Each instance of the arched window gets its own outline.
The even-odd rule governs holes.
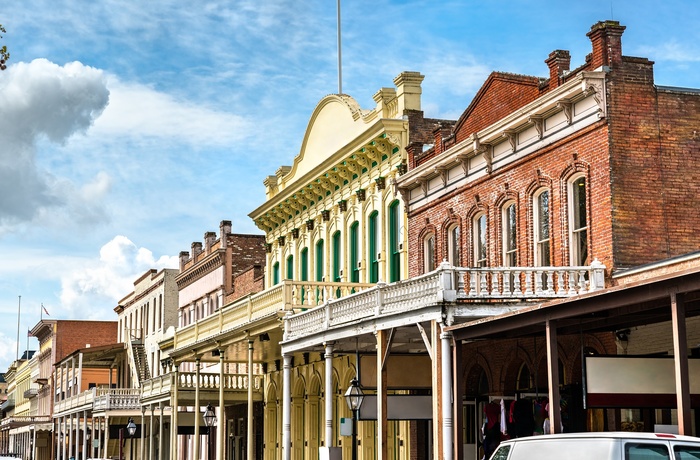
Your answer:
[[[474,217],[473,224],[474,250],[474,266],[479,267],[487,267],[487,227],[486,214],[482,213]]]
[[[378,241],[379,234],[378,229],[378,212],[374,211],[369,215],[368,226],[368,241],[369,275],[369,282],[374,283],[378,282],[379,276],[379,271],[378,250],[379,246]]]
[[[509,201],[503,207],[502,217],[503,241],[503,265],[506,267],[514,267],[518,265],[517,258],[517,212],[515,202]]]
[[[461,237],[460,228],[458,225],[454,225],[449,227],[447,232],[448,238],[448,261],[454,266],[460,266],[461,262],[460,243]]]
[[[394,282],[400,280],[401,271],[400,270],[400,240],[399,201],[395,199],[389,206],[389,281]]]
[[[517,390],[521,391],[525,390],[529,390],[532,386],[532,379],[530,369],[524,362],[520,368],[518,373],[517,382]]]
[[[286,271],[285,275],[286,279],[292,280],[293,278],[293,255],[289,255],[286,260]]]
[[[350,253],[349,255],[351,275],[350,281],[354,283],[359,283],[360,279],[359,254],[359,222],[355,221],[350,227]]]
[[[332,237],[332,281],[337,282],[341,282],[341,266],[342,268],[341,259],[341,231],[336,231]]]
[[[280,266],[279,262],[275,262],[273,265],[273,276],[272,285],[276,285],[279,284],[280,280]]]
[[[321,238],[316,244],[316,261],[315,259],[316,267],[316,281],[323,281],[324,275],[324,242]]]
[[[550,245],[550,195],[548,189],[541,189],[534,197],[534,219],[534,223],[535,266],[551,266]]]
[[[435,261],[435,236],[431,233],[425,237],[423,241],[424,255],[424,273],[430,272],[434,270],[436,266]]]
[[[570,244],[571,250],[570,257],[572,266],[584,266],[589,265],[588,240],[587,205],[587,199],[586,180],[584,176],[579,176],[569,183],[569,216]]]

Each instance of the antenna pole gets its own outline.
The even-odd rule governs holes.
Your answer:
[[[20,328],[21,306],[21,296],[22,295],[18,296],[18,317],[17,334],[16,355],[16,361],[20,360],[19,359],[20,334]]]

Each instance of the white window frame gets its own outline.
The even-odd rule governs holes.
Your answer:
[[[435,236],[432,232],[423,238],[424,260],[424,274],[432,271],[436,269],[435,258]]]
[[[502,256],[503,262],[503,266],[508,267],[513,266],[517,266],[518,262],[518,249],[517,232],[518,228],[517,213],[517,206],[515,200],[508,200],[502,207],[502,230],[503,252]],[[515,219],[514,226],[511,226],[509,209],[512,207],[515,214]],[[511,248],[509,244],[510,240],[510,235],[513,231],[515,234],[515,246]]]
[[[448,262],[454,266],[459,266],[461,262],[460,258],[461,258],[460,244],[461,234],[461,230],[459,224],[455,224],[448,227],[447,231],[448,249],[448,255],[447,253]]]
[[[475,267],[487,267],[488,259],[488,227],[487,216],[485,212],[479,212],[473,219],[473,239],[474,245],[473,262]]]
[[[551,193],[548,188],[540,188],[533,197],[533,231],[534,253],[535,266],[546,266],[551,265]],[[546,224],[547,234],[545,239],[541,234],[540,229],[541,220],[542,196],[547,193],[547,222]],[[549,260],[545,261],[543,259],[542,248],[546,246]]]
[[[572,177],[568,184],[568,193],[569,197],[568,204],[568,211],[570,254],[570,261],[572,266],[580,266],[589,263],[581,259],[579,252],[579,241],[583,236],[588,257],[590,260],[590,253],[588,250],[588,233],[589,229],[588,220],[588,209],[587,205],[588,193],[588,182],[587,177],[583,174],[579,174]],[[577,182],[582,179],[583,180],[584,194],[584,201],[583,206],[585,211],[584,226],[580,227],[576,226],[579,219],[578,206],[577,208],[578,195],[576,192]]]

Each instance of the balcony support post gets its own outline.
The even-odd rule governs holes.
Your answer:
[[[325,343],[325,387],[324,391],[325,403],[325,446],[329,448],[334,446],[332,434],[333,412],[333,390],[332,386],[333,364],[333,352],[334,342],[330,341]],[[331,308],[329,304],[327,308]]]
[[[171,446],[171,454],[168,458],[177,459],[178,457],[178,406],[179,408],[178,399],[179,377],[178,371],[179,367],[178,363],[174,362],[173,365],[173,377],[172,384],[173,392],[172,390],[173,397],[171,405],[171,440],[170,438]]]
[[[216,460],[223,460],[225,452],[226,430],[225,411],[224,388],[225,388],[224,381],[224,349],[219,349],[219,363],[220,367],[219,372],[219,392],[218,425],[216,429],[217,434],[216,451]]]
[[[105,414],[104,421],[104,429],[105,433],[104,438],[105,439],[104,444],[104,453],[103,457],[105,458],[109,458],[108,448],[109,444],[109,417]]]
[[[198,355],[195,359],[195,391],[194,414],[194,441],[193,458],[201,458],[200,445],[200,421],[201,417],[200,396],[199,388],[201,383],[200,380],[200,358]]]
[[[247,460],[254,460],[254,443],[253,430],[254,426],[253,413],[253,339],[249,337],[248,342],[248,383],[247,414],[248,418],[247,423]]]
[[[83,413],[83,459],[86,460],[88,459],[88,454],[87,431],[87,410],[84,410]]]
[[[154,450],[155,446],[154,441],[154,419],[155,413],[154,415],[155,407],[151,402],[150,407],[150,418],[149,429],[150,427],[149,436],[149,459],[154,459]]]
[[[282,419],[282,434],[283,446],[282,444],[283,453],[282,460],[291,460],[291,368],[292,354],[283,354],[283,389],[282,408],[283,412]]]
[[[164,427],[164,416],[163,412],[164,412],[165,403],[161,401],[159,404],[159,429],[158,434],[159,432],[158,443],[158,458],[164,459],[170,457],[164,454],[163,449]]]

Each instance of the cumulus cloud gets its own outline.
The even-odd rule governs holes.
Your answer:
[[[115,76],[109,76],[107,85],[110,91],[110,104],[101,117],[96,121],[93,134],[97,138],[111,137],[117,139],[127,136],[131,138],[155,138],[168,139],[193,145],[226,145],[242,139],[251,133],[251,124],[242,116],[205,107],[186,100],[180,100],[166,93],[160,92],[146,85],[122,81]]]
[[[79,267],[68,271],[62,275],[60,301],[64,310],[71,317],[96,319],[101,317],[112,318],[113,314],[112,309],[120,299],[133,290],[133,281],[150,269],[174,268],[178,267],[178,260],[176,256],[162,256],[156,259],[150,250],[138,246],[125,236],[119,235],[101,247],[98,260],[86,263]]]
[[[101,210],[92,203],[87,203],[89,212],[84,214],[86,191],[65,179],[56,177],[38,167],[36,159],[37,144],[45,139],[52,143],[64,145],[73,135],[86,132],[108,104],[109,94],[101,71],[76,62],[60,66],[43,59],[38,59],[28,63],[20,63],[10,66],[0,77],[0,233],[19,223],[31,221],[40,216],[49,215],[57,209],[71,208],[78,211],[78,220],[102,215]],[[102,177],[95,180],[103,183],[107,180]]]

